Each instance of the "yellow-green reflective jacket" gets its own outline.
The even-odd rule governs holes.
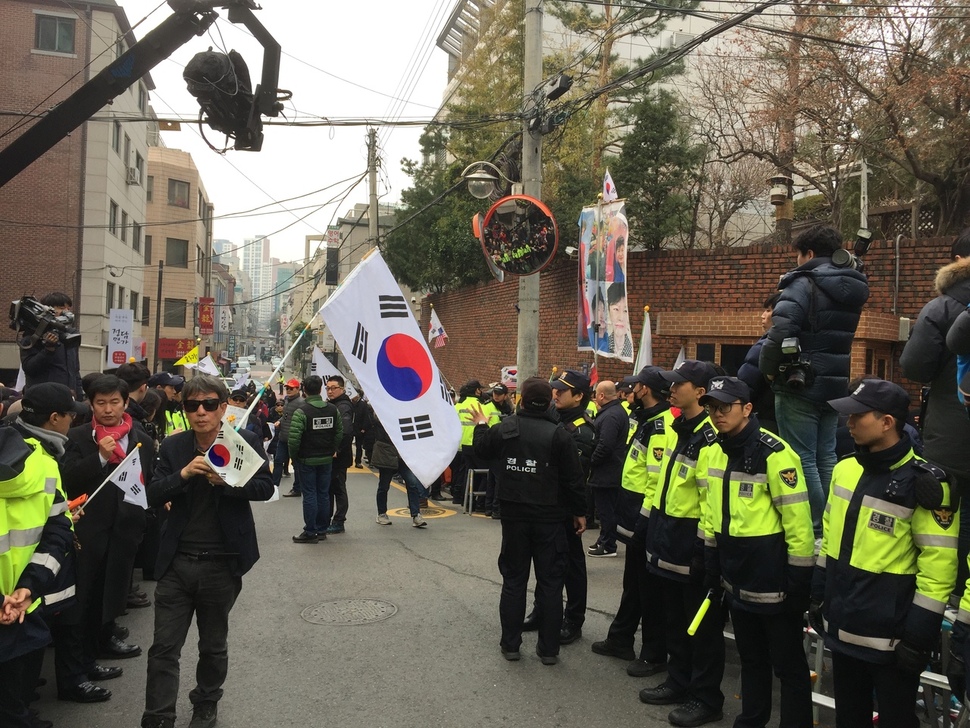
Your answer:
[[[653,416],[647,417],[640,423],[628,449],[621,480],[622,488],[642,496],[641,515],[648,516],[660,474],[661,461],[664,453],[669,429],[674,418],[668,407]]]

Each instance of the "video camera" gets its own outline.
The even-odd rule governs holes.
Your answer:
[[[867,253],[871,245],[872,232],[865,228],[860,228],[857,232],[857,237],[852,252],[841,248],[837,250],[832,254],[831,259],[832,264],[838,267],[850,268],[861,271],[863,270],[864,264],[861,257]]]
[[[82,336],[72,326],[74,319],[73,313],[69,311],[59,315],[50,307],[29,296],[25,296],[11,303],[9,315],[11,328],[24,334],[26,339],[18,343],[21,348],[29,349],[35,346],[49,330],[57,334],[59,342],[68,348],[80,346]]]
[[[809,359],[802,354],[799,340],[796,336],[783,339],[781,346],[781,351],[784,357],[778,367],[778,375],[783,378],[784,386],[793,391],[800,391],[811,384],[814,379],[814,373]]]

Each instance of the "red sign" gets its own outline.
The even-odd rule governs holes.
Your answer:
[[[124,351],[114,351],[112,354],[112,363],[120,365],[126,363],[127,359],[126,355]]]
[[[184,356],[190,350],[196,346],[196,340],[191,338],[183,339],[160,338],[158,341],[159,347],[159,353],[158,355],[160,359],[178,359]]]
[[[199,323],[200,335],[212,335],[214,332],[214,321],[215,317],[214,306],[214,298],[209,298],[199,297]]]

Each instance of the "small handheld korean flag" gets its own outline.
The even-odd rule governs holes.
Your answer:
[[[209,353],[206,357],[200,360],[197,366],[197,371],[206,374],[221,377],[222,374]]]
[[[217,475],[228,485],[234,487],[243,487],[257,471],[263,463],[263,457],[247,443],[232,425],[224,421],[214,443],[205,454],[206,461]]]
[[[435,348],[439,348],[444,346],[448,337],[438,316],[436,311],[432,308],[430,318],[430,323],[428,341],[429,343],[434,342]]]
[[[314,346],[311,358],[311,375],[319,376],[326,382],[328,378],[333,375],[340,375],[345,381],[345,391],[348,397],[352,399],[358,396],[358,392],[351,382],[330,362],[318,346]]]
[[[124,494],[124,501],[148,510],[147,496],[145,490],[144,476],[140,458],[140,448],[135,448],[119,465],[112,474],[110,479]]]
[[[461,426],[443,378],[440,374],[408,304],[381,255],[375,250],[367,255],[322,307],[322,315],[400,455],[423,484],[430,486],[449,464],[460,444]]]

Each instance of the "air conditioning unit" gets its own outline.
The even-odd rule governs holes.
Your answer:
[[[140,185],[141,181],[141,176],[138,169],[135,167],[126,167],[126,180],[127,184],[132,185]]]
[[[911,332],[912,320],[906,317],[899,317],[898,341],[903,342],[908,341]]]
[[[695,38],[695,34],[686,33],[678,31],[673,31],[667,40],[667,49],[673,49],[678,48],[686,44]]]

